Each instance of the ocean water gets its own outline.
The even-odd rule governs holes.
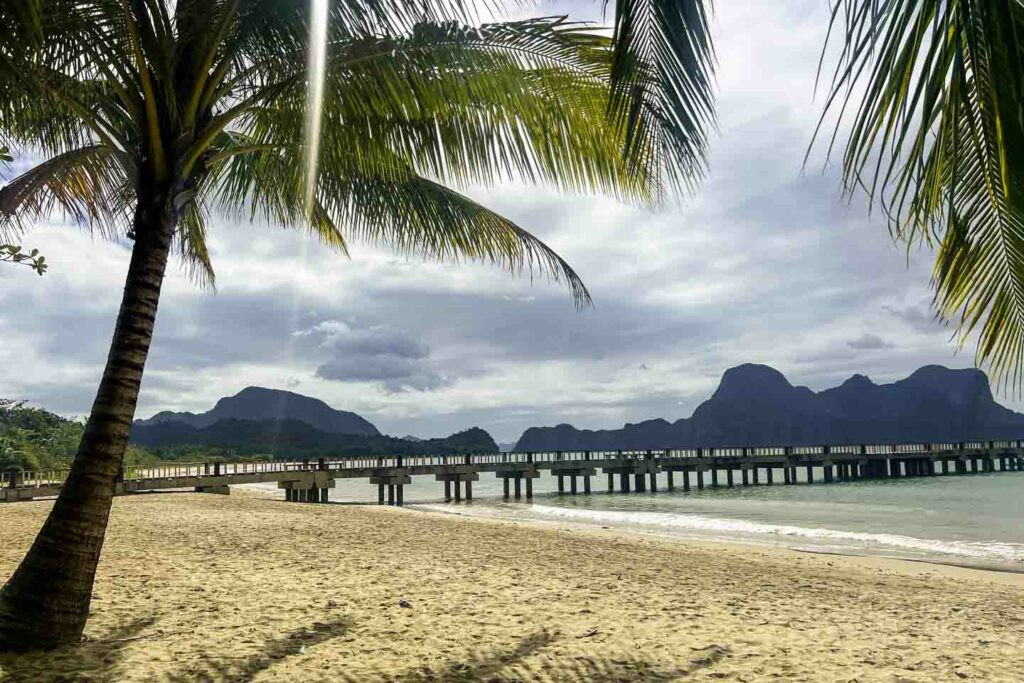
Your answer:
[[[501,481],[486,473],[473,486],[473,502],[444,503],[443,484],[430,477],[417,477],[405,490],[406,507],[452,514],[556,523],[582,524],[671,537],[789,547],[811,551],[877,555],[1024,572],[1024,472],[1016,472],[789,486],[782,485],[781,469],[774,476],[776,484],[756,486],[665,492],[665,475],[659,475],[659,493],[605,493],[606,479],[601,473],[592,479],[592,495],[557,494],[555,477],[545,474],[534,481],[534,501],[502,501]],[[376,487],[363,480],[347,480],[331,491],[331,501],[376,502]]]

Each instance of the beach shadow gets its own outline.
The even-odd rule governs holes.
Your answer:
[[[311,627],[298,629],[280,638],[270,640],[262,647],[261,651],[250,656],[237,658],[216,658],[200,652],[190,671],[170,675],[167,680],[178,683],[193,682],[197,680],[222,680],[242,683],[251,681],[259,674],[275,666],[290,657],[303,654],[309,648],[342,636],[347,632],[351,625],[351,621],[348,617],[328,622],[314,622]]]
[[[0,654],[0,670],[10,681],[41,681],[117,680],[125,648],[132,642],[147,637],[143,632],[155,623],[155,617],[149,616],[129,622],[110,631],[100,638],[86,638],[79,643],[50,650],[17,654]]]
[[[436,683],[454,683],[474,681],[484,681],[488,683],[519,683],[524,680],[542,679],[585,683],[620,683],[626,681],[660,682],[677,680],[694,675],[700,670],[711,667],[732,653],[728,647],[716,645],[694,651],[687,666],[666,666],[639,653],[624,654],[614,653],[599,657],[576,655],[553,656],[532,664],[526,660],[559,641],[559,635],[543,630],[525,637],[510,647],[466,660],[448,662],[443,669],[433,670],[428,667],[419,667],[394,676],[381,676],[382,680],[410,683],[414,681]],[[560,642],[564,648],[571,648],[572,639]],[[342,677],[346,681],[353,683],[361,679]]]

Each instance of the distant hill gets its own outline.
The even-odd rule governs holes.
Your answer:
[[[137,420],[134,424],[135,428],[146,428],[165,423],[175,422],[199,429],[208,427],[222,420],[242,420],[280,422],[291,420],[299,421],[323,432],[341,434],[380,435],[379,431],[374,425],[355,413],[334,409],[321,400],[287,391],[248,386],[236,395],[220,399],[212,409],[204,413],[176,412],[161,412],[146,420]]]
[[[854,375],[839,386],[816,393],[803,386],[793,386],[779,371],[764,365],[747,364],[726,370],[715,393],[695,410],[692,417],[671,422],[658,418],[614,430],[580,430],[568,424],[526,430],[516,445],[517,452],[549,450],[652,449],[674,447],[916,442],[1024,437],[1024,416],[995,403],[985,373],[974,369],[954,370],[935,365],[922,367],[905,379],[889,384],[876,385],[864,375]]]
[[[276,458],[306,458],[388,454],[392,455],[411,454],[494,453],[499,449],[486,430],[474,428],[444,438],[424,439],[416,441],[381,435],[327,433],[299,420],[289,419],[280,421],[224,419],[204,427],[196,427],[172,420],[150,424],[133,426],[132,443],[144,446],[171,459],[176,459],[184,453],[213,449],[222,455],[239,456],[269,455]]]
[[[320,400],[291,392],[250,386],[235,395],[220,399],[210,411],[199,413],[165,411],[133,424],[131,442],[154,450],[163,457],[175,459],[193,454],[208,454],[211,450],[223,456],[269,455],[280,458],[306,458],[351,455],[472,453],[498,453],[498,446],[486,431],[475,427],[444,438],[420,439],[410,436],[399,438],[382,435],[374,425],[355,413],[337,410]]]

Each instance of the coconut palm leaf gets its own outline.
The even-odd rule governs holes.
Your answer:
[[[844,0],[835,7],[832,27],[842,46],[828,101],[829,110],[839,112],[836,134],[849,129],[849,141],[842,160],[847,191],[863,189],[883,210],[897,239],[934,245],[938,250],[933,279],[936,311],[941,318],[957,322],[960,345],[977,336],[977,363],[989,365],[997,381],[1021,389],[1024,366],[1024,79],[1024,5],[1018,0]]]
[[[708,22],[711,0],[619,0],[615,5],[614,54],[609,111],[615,121],[626,124],[625,148],[627,159],[642,160],[648,154],[655,153],[675,186],[694,188],[704,174],[707,160],[709,130],[714,126],[714,79],[715,55]]]

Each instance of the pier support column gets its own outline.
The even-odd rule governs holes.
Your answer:
[[[591,491],[591,479],[590,475],[584,474],[582,476],[584,487],[584,494],[590,495]]]
[[[791,485],[798,485],[797,467],[795,465],[791,467]]]
[[[577,475],[573,473],[570,477],[570,489],[572,494],[575,495],[577,494]]]
[[[620,474],[620,493],[630,493],[630,487],[629,476],[627,472],[623,471]]]
[[[398,483],[397,487],[396,498],[396,503],[399,507],[404,505],[404,485]]]
[[[635,491],[639,493],[646,492],[645,478],[643,473],[635,473],[634,477]]]
[[[734,484],[733,477],[733,471],[731,467],[726,470],[727,478],[727,485],[730,489]]]
[[[516,500],[520,500],[522,496],[521,486],[522,478],[521,476],[516,476],[514,479],[514,497]]]
[[[508,500],[510,497],[510,485],[508,477],[503,477],[503,499]]]
[[[564,476],[561,474],[557,474],[557,489],[559,494],[564,494]]]
[[[461,482],[456,479],[452,483],[454,486],[454,500],[456,503],[461,502],[462,497],[461,496]]]
[[[809,464],[806,466],[807,482],[809,484],[813,483],[813,465]]]
[[[608,493],[614,493],[614,474],[611,472],[607,472],[607,487]]]
[[[450,501],[452,500],[451,485],[451,480],[444,480],[444,497],[446,502]],[[383,498],[383,485],[381,485],[381,495]]]
[[[752,480],[753,485],[759,485],[759,469],[755,466],[752,471],[752,475],[753,479]]]
[[[467,501],[472,501],[472,481],[468,479],[465,483],[465,497]]]
[[[383,505],[385,501],[385,497],[384,484],[378,484],[378,505]],[[446,494],[446,500],[448,497]]]
[[[718,476],[718,470],[716,466],[712,466],[711,470],[711,487],[719,487]]]
[[[743,486],[749,486],[749,473],[747,468],[741,468],[741,480]]]
[[[671,492],[674,490],[673,471],[669,470],[666,477],[667,479],[667,490]],[[685,471],[684,473],[684,479],[685,477]]]
[[[657,493],[657,476],[656,472],[652,471],[649,474],[649,484],[651,493]]]
[[[770,466],[766,468],[766,480],[768,485],[773,485],[773,473],[774,467]]]
[[[690,471],[685,469],[682,473],[683,481],[683,488],[684,492],[688,492],[691,490],[690,477]]]
[[[528,478],[525,480],[526,492],[526,496],[527,500],[532,500],[533,496],[532,478]]]
[[[825,483],[831,483],[833,480],[833,469],[832,465],[823,465],[823,478]]]
[[[395,484],[387,484],[387,501],[388,505],[394,505],[395,501]]]
[[[696,472],[697,486],[700,491],[704,488],[704,470],[697,470]]]

